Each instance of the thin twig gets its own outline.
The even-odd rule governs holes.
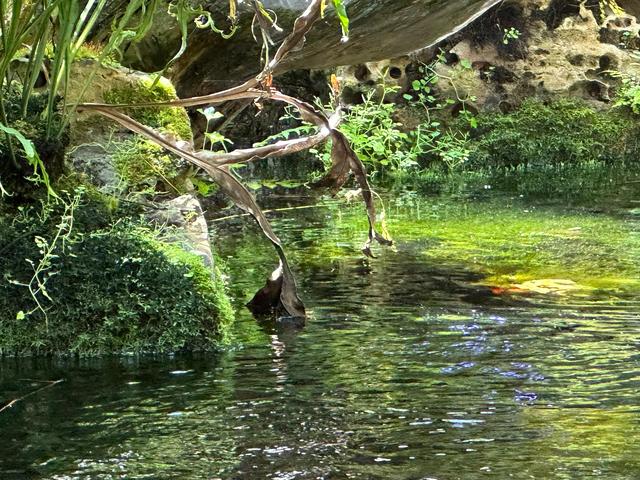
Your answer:
[[[16,398],[10,401],[2,407],[0,409],[0,413],[13,407],[14,405],[23,400],[38,393],[43,390],[51,387],[64,381],[64,379],[60,379],[53,381],[47,381],[47,384],[41,387],[40,387],[33,391],[28,393],[21,397]]]
[[[324,207],[325,205],[320,204],[318,205],[309,205],[293,207],[287,207],[275,209],[267,210],[263,210],[263,213],[267,214],[268,213],[299,210],[305,209],[318,208]],[[214,219],[208,222],[212,223],[220,222],[237,218],[245,217],[251,215],[248,213],[239,214],[231,215]]]

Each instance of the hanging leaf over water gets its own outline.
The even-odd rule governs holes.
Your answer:
[[[295,280],[287,261],[281,241],[276,235],[266,217],[247,188],[228,170],[227,166],[256,159],[279,156],[309,148],[330,137],[332,141],[332,166],[323,180],[317,184],[337,189],[341,187],[353,173],[359,185],[366,206],[369,223],[368,239],[363,249],[365,255],[372,256],[371,245],[374,240],[384,245],[393,243],[377,232],[375,207],[365,168],[342,133],[337,130],[339,111],[330,118],[307,103],[284,94],[272,88],[272,73],[278,65],[291,52],[302,47],[306,35],[321,15],[325,0],[314,0],[295,22],[292,32],[288,35],[260,74],[238,86],[208,95],[152,104],[121,105],[89,104],[80,105],[80,109],[94,111],[114,120],[130,130],[146,137],[191,163],[205,170],[237,206],[253,216],[264,234],[272,242],[279,258],[279,265],[268,280],[266,286],[259,291],[249,305],[254,311],[281,311],[292,317],[305,317],[304,307],[298,295]],[[318,133],[309,136],[254,148],[237,150],[227,153],[194,150],[193,145],[185,142],[177,142],[132,119],[118,111],[118,107],[179,106],[185,107],[217,104],[235,100],[274,101],[284,102],[297,108],[303,120],[318,127]],[[257,18],[273,27],[275,23],[259,0],[253,0]],[[345,24],[341,17],[347,18],[342,0],[334,0],[334,5],[339,13],[343,27],[343,33],[348,32],[348,18]]]

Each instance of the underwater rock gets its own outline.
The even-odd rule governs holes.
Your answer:
[[[283,331],[300,330],[304,328],[306,321],[305,317],[291,316],[281,316],[276,319],[276,327],[279,331]]]
[[[522,282],[524,283],[516,284],[508,291],[524,293],[550,294],[559,295],[563,295],[585,289],[586,287],[580,285],[573,281],[565,279],[538,279]]]

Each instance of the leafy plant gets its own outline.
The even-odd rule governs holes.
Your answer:
[[[636,115],[640,115],[640,82],[636,79],[632,77],[623,77],[621,86],[618,90],[617,96],[615,100],[614,107],[620,107],[627,108]]]
[[[519,109],[509,114],[485,114],[480,117],[481,126],[473,135],[473,144],[470,162],[473,167],[511,167],[519,165],[532,166],[595,161],[614,162],[623,162],[631,160],[638,151],[637,129],[632,122],[611,113],[598,112],[576,101],[564,100],[546,103],[533,99],[525,101]]]
[[[78,190],[70,201],[66,202],[63,201],[64,209],[50,239],[38,235],[34,235],[34,241],[37,247],[40,257],[36,259],[25,258],[34,273],[26,284],[15,280],[9,280],[9,282],[27,288],[35,305],[26,313],[22,310],[17,313],[16,319],[22,320],[36,312],[40,312],[45,320],[45,327],[48,332],[49,325],[47,312],[49,308],[45,306],[47,302],[55,302],[48,292],[47,285],[48,281],[59,272],[54,269],[54,262],[65,252],[65,248],[72,240],[74,217],[74,211],[79,205],[83,192],[82,190]],[[43,214],[46,219],[52,209],[52,204],[45,204]]]
[[[223,147],[224,152],[228,152],[227,145],[233,145],[233,142],[218,131],[210,131],[211,122],[224,117],[224,115],[211,106],[206,108],[196,110],[206,117],[206,127],[204,133],[203,149],[207,149],[207,140],[209,143],[209,150],[213,152],[214,145],[219,144]]]
[[[516,40],[520,38],[521,34],[521,33],[518,29],[514,27],[509,27],[511,28],[507,28],[503,29],[503,37],[502,42],[504,45],[508,45],[512,40]]]
[[[379,172],[384,168],[396,169],[408,167],[415,164],[415,159],[407,155],[409,148],[409,135],[400,129],[402,125],[392,117],[396,108],[394,104],[385,102],[386,95],[395,91],[387,88],[377,101],[376,94],[372,91],[365,95],[361,104],[352,106],[344,116],[341,126],[342,131],[349,141],[360,158]]]
[[[408,101],[411,105],[422,107],[427,115],[429,122],[434,113],[440,111],[449,106],[459,104],[459,115],[466,119],[472,128],[477,128],[477,120],[474,114],[469,108],[469,103],[476,101],[475,97],[470,95],[462,96],[459,91],[454,78],[451,77],[437,71],[437,65],[447,62],[442,51],[432,64],[423,64],[419,66],[418,72],[422,77],[413,81],[411,85],[413,92],[404,94],[403,98]],[[445,81],[449,83],[453,90],[455,98],[441,98],[435,95],[434,89],[440,81]],[[465,59],[461,59],[458,67],[464,70],[471,70],[472,66],[471,62]]]
[[[24,137],[22,133],[15,129],[4,125],[0,122],[0,130],[2,131],[10,137],[14,137],[20,144],[29,163],[33,168],[33,173],[31,180],[35,183],[43,183],[47,189],[48,194],[55,197],[56,195],[50,183],[47,171],[34,146],[32,141]],[[9,195],[5,190],[0,182],[0,192],[2,196]]]

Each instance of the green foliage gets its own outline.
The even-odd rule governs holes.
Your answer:
[[[615,106],[629,109],[634,115],[640,115],[640,82],[636,79],[629,77],[624,77],[622,80],[622,84],[619,89],[614,105]]]
[[[7,184],[8,193],[22,193],[28,190],[39,190],[33,186],[42,186],[48,195],[55,195],[50,182],[50,172],[55,177],[61,173],[63,160],[62,153],[68,141],[66,133],[58,138],[47,138],[47,123],[43,120],[49,101],[49,92],[33,93],[23,107],[20,87],[15,83],[10,88],[6,88],[1,99],[3,116],[7,123],[0,122],[0,175]],[[55,122],[61,123],[61,113],[55,110]],[[24,179],[31,182],[25,185]]]
[[[221,151],[219,150],[214,150],[214,146],[218,145],[221,146],[224,152],[228,151],[227,145],[231,145],[234,143],[218,131],[210,131],[211,122],[225,117],[222,113],[218,111],[212,106],[206,108],[196,110],[206,118],[206,127],[204,133],[203,149],[207,149],[207,142],[209,143],[208,148],[211,151]]]
[[[24,190],[21,180],[30,174],[24,171],[25,160],[31,164],[37,162],[36,175],[29,175],[50,190],[50,183],[43,167],[47,167],[48,175],[54,178],[63,173],[63,157],[69,120],[74,111],[73,105],[66,106],[60,99],[65,97],[75,60],[87,56],[89,50],[100,50],[89,54],[100,61],[111,61],[111,56],[125,39],[138,40],[148,29],[157,0],[134,0],[129,2],[123,14],[113,22],[111,36],[104,47],[86,46],[86,40],[108,3],[104,0],[81,2],[74,0],[15,0],[0,2],[0,18],[2,22],[0,49],[0,121],[4,126],[15,130],[32,142],[42,161],[38,163],[34,156],[24,155],[17,149],[16,135],[5,131],[0,146],[1,153],[0,175],[12,177],[15,188]],[[45,100],[34,116],[33,101]],[[87,89],[93,78],[93,74],[87,78],[83,91]],[[153,8],[146,8],[149,3]]]
[[[333,5],[341,25],[343,40],[344,41],[348,40],[349,34],[349,26],[350,22],[349,19],[344,2],[344,0],[333,0]]]
[[[344,117],[339,129],[347,138],[357,154],[364,163],[372,167],[375,171],[380,172],[387,167],[391,169],[400,169],[415,165],[415,156],[410,153],[410,146],[409,135],[401,130],[402,125],[392,117],[396,106],[392,103],[385,103],[384,95],[380,100],[375,101],[375,92],[371,92],[365,96],[362,104],[352,106]]]
[[[74,212],[75,227],[71,230],[64,228],[65,240],[54,241],[63,224],[69,224],[62,204],[47,204],[43,209],[23,208],[15,218],[0,216],[0,270],[4,273],[0,285],[0,354],[56,353],[100,354],[109,353],[173,352],[180,350],[204,350],[212,348],[222,339],[232,318],[232,312],[219,270],[206,268],[199,256],[182,251],[178,246],[164,243],[159,233],[130,221],[114,221],[105,206],[97,201],[83,197]],[[36,292],[43,309],[35,308],[34,296],[27,287],[34,275],[33,265],[40,265],[43,255],[47,255],[46,268],[41,270],[40,278],[46,286],[46,296]]]
[[[437,165],[448,171],[458,170],[466,163],[469,153],[465,128],[450,128],[438,120],[438,114],[455,103],[460,105],[460,115],[472,128],[477,126],[476,118],[467,108],[467,103],[474,98],[462,98],[457,93],[453,79],[443,77],[435,72],[435,64],[419,66],[420,77],[411,82],[411,93],[406,93],[402,96],[409,104],[412,116],[420,118],[420,123],[412,128],[406,128],[399,119],[401,115],[396,105],[385,100],[395,90],[383,87],[384,94],[376,101],[377,92],[372,91],[365,95],[361,104],[351,106],[341,122],[340,129],[345,135],[358,155],[374,174],[382,175],[386,172],[394,173],[406,170],[415,170],[426,165]],[[452,82],[457,98],[439,98],[434,91],[434,86],[442,80]],[[318,156],[325,161],[330,156],[327,148]],[[472,66],[464,63],[460,68],[468,70]],[[441,54],[435,63],[445,62]]]
[[[525,101],[519,109],[509,114],[484,114],[479,118],[480,126],[474,134],[471,146],[470,168],[530,166],[543,165],[548,166],[574,163],[599,162],[609,163],[631,161],[639,151],[638,133],[637,126],[630,121],[612,112],[599,112],[579,102],[567,100],[562,100],[546,103],[533,99]]]
[[[155,179],[161,178],[169,189],[176,192],[182,192],[181,184],[177,181],[179,160],[169,154],[161,147],[141,136],[135,135],[133,139],[122,142],[117,145],[114,160],[117,171],[130,190],[143,191],[155,185]],[[147,77],[135,78],[130,85],[114,87],[103,95],[107,103],[120,104],[151,103],[176,99],[175,89],[164,77],[156,82]],[[142,107],[125,109],[130,116],[144,124],[180,139],[190,139],[192,134],[189,118],[185,110],[181,108]]]
[[[514,27],[509,27],[511,28],[506,29],[508,28],[503,29],[503,39],[502,41],[504,45],[508,45],[512,40],[516,40],[520,38],[521,34],[519,30]]]
[[[531,197],[561,197],[575,199],[587,199],[618,191],[622,185],[633,185],[637,177],[629,167],[637,164],[640,151],[637,123],[614,111],[600,112],[576,101],[563,100],[548,103],[530,98],[517,110],[509,114],[486,113],[479,116],[479,128],[472,130],[461,146],[467,153],[469,159],[454,169],[435,164],[412,174],[394,173],[395,186],[399,189],[403,186],[423,193],[452,194],[470,193],[476,194],[492,190],[515,193]],[[459,119],[452,127],[454,132],[468,127],[465,119]]]
[[[8,136],[13,137],[19,142],[23,150],[28,163],[33,169],[33,175],[29,178],[36,183],[43,183],[47,189],[48,194],[52,196],[57,196],[51,187],[48,175],[43,163],[38,154],[32,141],[28,139],[19,131],[13,128],[5,126],[0,121],[0,130],[7,134]],[[3,196],[9,194],[7,193],[0,182],[0,192]]]

